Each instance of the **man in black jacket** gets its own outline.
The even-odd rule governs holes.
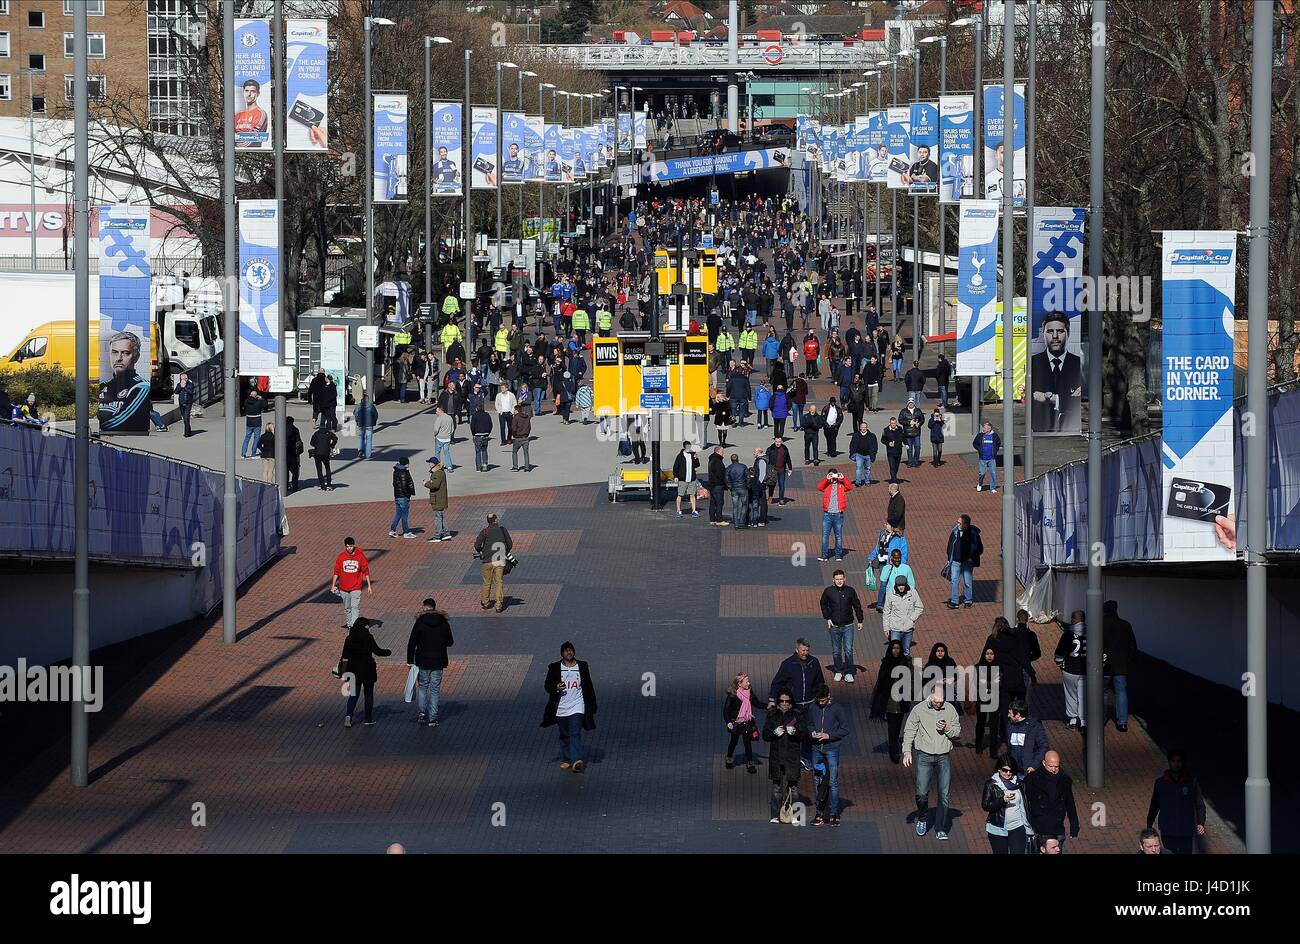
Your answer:
[[[447,616],[437,610],[435,598],[426,598],[423,602],[422,609],[413,626],[407,648],[407,664],[418,669],[416,688],[418,695],[418,710],[417,723],[437,727],[441,680],[443,672],[448,666],[447,649],[455,644]]]
[[[768,489],[768,498],[770,503],[773,499],[773,494],[777,495],[776,504],[783,505],[789,502],[785,495],[786,477],[792,469],[792,458],[782,436],[776,436],[766,451],[767,460],[776,473],[776,485]]]
[[[1066,843],[1065,820],[1069,820],[1069,838],[1077,838],[1080,830],[1080,824],[1072,789],[1072,779],[1061,770],[1060,754],[1050,749],[1044,756],[1042,766],[1026,776],[1024,780],[1023,793],[1030,825],[1040,842],[1046,838],[1057,838],[1063,853]]]
[[[401,536],[408,539],[416,537],[409,524],[409,506],[411,497],[415,495],[415,486],[409,470],[409,458],[403,457],[394,464],[392,481],[395,507],[395,511],[388,534],[390,538],[399,536],[398,525],[402,527]]]
[[[907,466],[912,467],[917,467],[921,465],[920,454],[920,434],[926,418],[916,405],[916,395],[911,395],[908,399],[906,406],[899,414],[898,419],[900,426],[905,432],[908,449]]]
[[[749,470],[745,465],[739,462],[738,454],[734,453],[730,456],[731,461],[726,469],[724,479],[731,496],[731,511],[732,525],[737,529],[742,529],[746,527],[748,510],[748,488]]]
[[[1025,670],[1024,689],[1026,693],[1025,698],[1028,703],[1031,686],[1036,683],[1036,671],[1032,664],[1042,656],[1038,635],[1028,626],[1030,614],[1027,610],[1019,609],[1016,616],[1017,623],[1013,629],[1014,637],[1018,641],[1023,658]]]
[[[908,394],[916,398],[919,404],[927,379],[925,372],[921,369],[919,360],[914,360],[912,367],[907,371],[904,377],[905,388]]]
[[[1128,728],[1128,700],[1127,683],[1132,661],[1138,650],[1132,625],[1118,615],[1118,602],[1111,600],[1104,603],[1103,635],[1104,669],[1106,688],[1113,690],[1117,731],[1126,732]]]
[[[970,514],[961,514],[949,536],[946,559],[949,563],[951,595],[947,605],[949,609],[955,609],[962,605],[963,583],[966,608],[973,607],[973,570],[979,566],[983,547],[980,529],[972,524]]]
[[[727,522],[723,516],[724,500],[724,495],[726,487],[726,464],[721,446],[715,446],[708,463],[709,515],[711,525],[726,527]]]
[[[856,487],[872,484],[871,473],[871,466],[875,461],[878,450],[878,443],[876,437],[869,429],[867,422],[858,422],[856,429],[851,438],[849,448],[850,455],[855,464],[855,474],[853,484]]]
[[[880,444],[885,447],[890,471],[889,483],[898,484],[897,474],[902,455],[903,446],[906,439],[906,433],[896,417],[891,417],[889,423],[880,436]]]
[[[948,388],[952,373],[952,366],[944,354],[939,354],[937,365],[934,370],[936,380],[938,387],[938,393],[943,409],[948,410]]]
[[[300,473],[301,457],[304,451],[304,444],[300,433],[292,416],[288,416],[286,420],[287,426],[286,440],[288,484],[288,492],[292,493],[298,490]]]
[[[818,687],[816,701],[804,712],[805,727],[812,747],[812,763],[815,770],[818,764],[825,766],[827,791],[817,790],[815,800],[817,815],[814,825],[821,826],[826,824],[828,818],[831,826],[838,826],[840,809],[839,786],[839,759],[841,742],[849,735],[848,717],[844,707],[833,702],[829,687],[824,684]]]
[[[484,409],[484,405],[480,403],[476,407],[469,424],[474,443],[476,471],[483,472],[489,471],[490,465],[488,452],[493,428],[493,423],[491,418]]]
[[[785,659],[778,668],[770,687],[768,703],[769,709],[776,706],[777,693],[786,688],[793,694],[795,708],[803,714],[815,699],[817,690],[825,684],[823,670],[817,658],[811,655],[809,642],[801,637],[796,640],[794,653]],[[801,745],[801,755],[805,769],[811,769],[811,743],[804,739]]]
[[[683,515],[681,504],[683,498],[689,497],[692,517],[698,518],[697,501],[698,484],[696,474],[700,461],[697,453],[693,450],[689,441],[683,441],[682,448],[673,463],[673,474],[676,484],[676,497],[675,501],[676,515],[680,519]]]
[[[853,684],[855,665],[853,651],[853,631],[861,631],[864,618],[863,608],[855,589],[847,584],[845,572],[841,569],[836,569],[833,574],[833,583],[824,589],[820,602],[821,615],[826,621],[832,645],[834,680]]]
[[[562,660],[549,664],[544,686],[548,699],[541,727],[559,726],[562,754],[561,768],[580,772],[586,767],[582,744],[582,732],[594,730],[597,701],[587,662],[576,660],[576,652],[572,643],[565,641],[561,648]]]

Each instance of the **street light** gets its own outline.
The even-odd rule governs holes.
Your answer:
[[[441,36],[424,36],[424,95],[426,138],[425,159],[425,302],[433,305],[432,288],[432,273],[433,267],[431,213],[431,189],[433,140],[432,129],[431,96],[432,77],[431,66],[431,49],[433,44],[449,44],[452,40]],[[425,337],[426,347],[432,348],[432,335],[433,327],[431,319],[425,326]]]
[[[364,51],[364,95],[366,151],[366,172],[363,181],[365,216],[366,319],[367,327],[373,324],[375,254],[373,236],[373,146],[374,142],[373,125],[373,105],[371,87],[372,27],[397,25],[388,18],[366,16],[363,21]],[[373,385],[375,348],[366,346],[364,360],[366,374],[363,381],[363,390],[374,397]]]
[[[502,240],[502,192],[503,188],[502,157],[502,149],[504,130],[502,107],[502,70],[506,68],[519,69],[517,65],[511,62],[499,61],[496,64],[496,110],[497,124],[495,137],[496,141],[496,191],[497,221],[495,247],[496,253],[495,268],[500,275],[502,271],[501,248]]]
[[[523,259],[524,226],[524,181],[521,163],[521,172],[519,184],[518,199],[519,234],[518,248],[519,258]],[[537,77],[537,73],[527,70],[519,70],[518,75],[518,105],[521,121],[524,117],[523,82],[524,77]],[[521,306],[518,311],[522,316],[523,310]],[[515,304],[519,304],[518,298]]]
[[[539,208],[538,257],[536,269],[536,284],[541,285],[543,281],[545,253],[546,248],[545,205],[545,166],[543,162],[542,171],[538,176],[539,188]],[[543,100],[544,89],[556,89],[554,83],[538,82],[538,109],[543,118],[543,136],[544,134],[545,116]]]
[[[37,243],[36,212],[36,178],[34,132],[34,113],[32,75],[46,75],[46,70],[25,67],[18,70],[18,74],[27,76],[29,112],[29,165],[31,213],[29,225],[31,262],[31,271],[36,272]]]

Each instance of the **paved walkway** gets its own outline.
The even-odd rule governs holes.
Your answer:
[[[219,620],[142,664],[130,684],[113,692],[106,711],[92,719],[91,787],[68,787],[66,739],[53,739],[44,754],[10,777],[0,793],[0,852],[277,852],[376,851],[397,840],[413,851],[701,851],[986,852],[978,793],[990,762],[964,745],[954,755],[952,842],[916,839],[910,827],[912,777],[887,759],[883,723],[867,720],[880,636],[879,617],[870,614],[858,645],[859,683],[833,686],[853,718],[843,762],[844,827],[801,831],[767,824],[767,771],[724,770],[720,693],[736,669],[751,671],[762,691],[797,635],[808,635],[824,662],[830,645],[814,607],[833,566],[815,563],[819,526],[810,471],[799,470],[792,483],[796,503],[777,510],[767,531],[734,532],[632,503],[609,505],[599,484],[466,497],[454,485],[450,521],[459,536],[443,544],[386,538],[390,502],[354,503],[293,509],[289,553],[250,585],[239,601],[239,644],[222,645]],[[996,613],[996,553],[979,570],[975,608],[949,612],[938,577],[952,515],[967,509],[998,546],[998,496],[973,492],[969,464],[957,458],[940,469],[918,468],[905,488],[915,570],[927,608],[916,642],[921,653],[942,639],[960,661],[972,660]],[[1137,722],[1123,736],[1108,728],[1108,787],[1094,794],[1082,785],[1081,741],[1063,727],[1059,676],[1047,655],[1033,701],[1072,776],[1085,826],[1077,851],[1131,852],[1163,757]],[[341,607],[327,592],[330,564],[345,534],[355,535],[371,557],[377,592],[363,599],[363,614],[384,621],[376,635],[395,655],[381,661],[376,727],[343,729],[340,686],[327,672],[342,646]],[[599,728],[587,742],[593,762],[583,775],[560,771],[556,732],[540,729],[545,670],[567,638],[590,663],[600,703]],[[431,593],[450,614],[457,641],[443,687],[445,723],[438,729],[418,728],[400,698],[405,640],[420,600]],[[470,558],[471,537],[488,510],[497,510],[514,535],[521,565],[508,582],[509,610],[498,616],[478,609],[478,564]],[[858,587],[887,496],[882,485],[851,494],[845,567]],[[1215,815],[1210,824],[1212,851],[1237,851],[1235,838]],[[431,526],[427,505],[416,504],[416,523]],[[1044,631],[1044,652],[1056,641]]]

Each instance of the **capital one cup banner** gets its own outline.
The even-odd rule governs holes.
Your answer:
[[[495,107],[485,106],[473,106],[471,110],[470,144],[471,178],[471,189],[495,189],[497,185],[496,148],[497,120]]]
[[[939,138],[939,108],[937,103],[920,102],[911,104],[910,125],[910,134],[913,159],[908,171],[909,191],[912,195],[935,196],[938,190],[939,176],[937,157]]]
[[[518,113],[504,112],[502,118],[502,164],[500,180],[502,184],[522,184],[530,172],[531,153],[527,147],[527,131],[524,114]]]
[[[431,191],[433,196],[461,196],[463,192],[463,131],[462,127],[463,111],[461,103],[433,102],[431,106],[431,120],[432,174]]]
[[[1164,379],[1162,449],[1164,499],[1163,536],[1165,561],[1232,560],[1237,554],[1223,545],[1224,530],[1235,531],[1233,396],[1233,356],[1236,260],[1236,233],[1229,231],[1164,231],[1162,248],[1163,374]]]
[[[270,43],[270,22],[265,19],[236,19],[234,26],[234,67],[233,74],[235,102],[234,129],[235,146],[237,150],[268,151],[272,149],[271,126],[272,103],[271,88],[272,67]]]
[[[974,148],[973,95],[941,97],[939,103],[939,142],[938,159],[940,167],[940,182],[939,203],[957,203],[962,199],[974,196],[973,166]]]
[[[540,181],[544,179],[544,157],[545,119],[539,115],[534,116],[525,116],[524,121],[525,130],[524,135],[524,148],[529,152],[529,165],[525,172],[525,181]]]
[[[965,200],[960,202],[958,241],[959,259],[957,299],[956,349],[957,353],[956,374],[966,376],[989,376],[996,372],[995,342],[997,327],[997,247],[999,203],[993,200]]]
[[[373,200],[377,202],[396,203],[406,202],[408,195],[408,100],[405,94],[375,94],[373,98]]]
[[[1031,253],[1032,301],[1029,330],[1029,355],[1031,359],[1031,420],[1034,433],[1049,435],[1076,435],[1080,433],[1083,378],[1081,348],[1082,319],[1079,304],[1079,280],[1083,273],[1085,209],[1072,207],[1035,207],[1033,212]]]
[[[1014,88],[1013,123],[1010,146],[1006,146],[1006,133],[1003,111],[1003,85],[985,85],[984,94],[984,140],[985,198],[1002,201],[1004,168],[1008,166],[1013,169],[1013,205],[1018,208],[1024,205],[1026,182],[1025,121],[1025,86],[1017,83]]]
[[[285,78],[287,111],[285,149],[289,151],[324,152],[328,150],[328,24],[324,19],[290,19],[285,22],[286,65]]]
[[[889,160],[887,172],[887,184],[889,189],[907,189],[904,176],[910,168],[912,157],[910,137],[911,110],[906,105],[887,109],[887,144]]]
[[[574,179],[574,166],[576,151],[573,128],[561,127],[559,141],[559,155],[562,182],[571,183]]]
[[[150,210],[148,206],[114,205],[99,207],[99,376],[101,381],[97,416],[102,433],[148,434],[150,427],[151,328],[152,324]]]
[[[808,136],[808,130],[810,123],[810,119],[808,115],[804,114],[796,114],[795,118],[796,122],[796,150],[801,151],[805,151],[807,146]]]
[[[847,172],[850,179],[856,181],[868,181],[871,156],[870,138],[871,134],[871,120],[869,115],[855,116],[853,121]]]
[[[257,376],[270,374],[280,365],[279,320],[280,303],[277,286],[277,273],[281,262],[278,239],[279,209],[276,200],[241,200],[238,204],[239,250],[239,374]]]

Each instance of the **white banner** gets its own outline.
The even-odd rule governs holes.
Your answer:
[[[959,264],[957,294],[956,349],[957,353],[956,374],[964,376],[988,376],[995,373],[996,305],[998,290],[997,251],[999,202],[991,200],[962,200],[959,205]]]

